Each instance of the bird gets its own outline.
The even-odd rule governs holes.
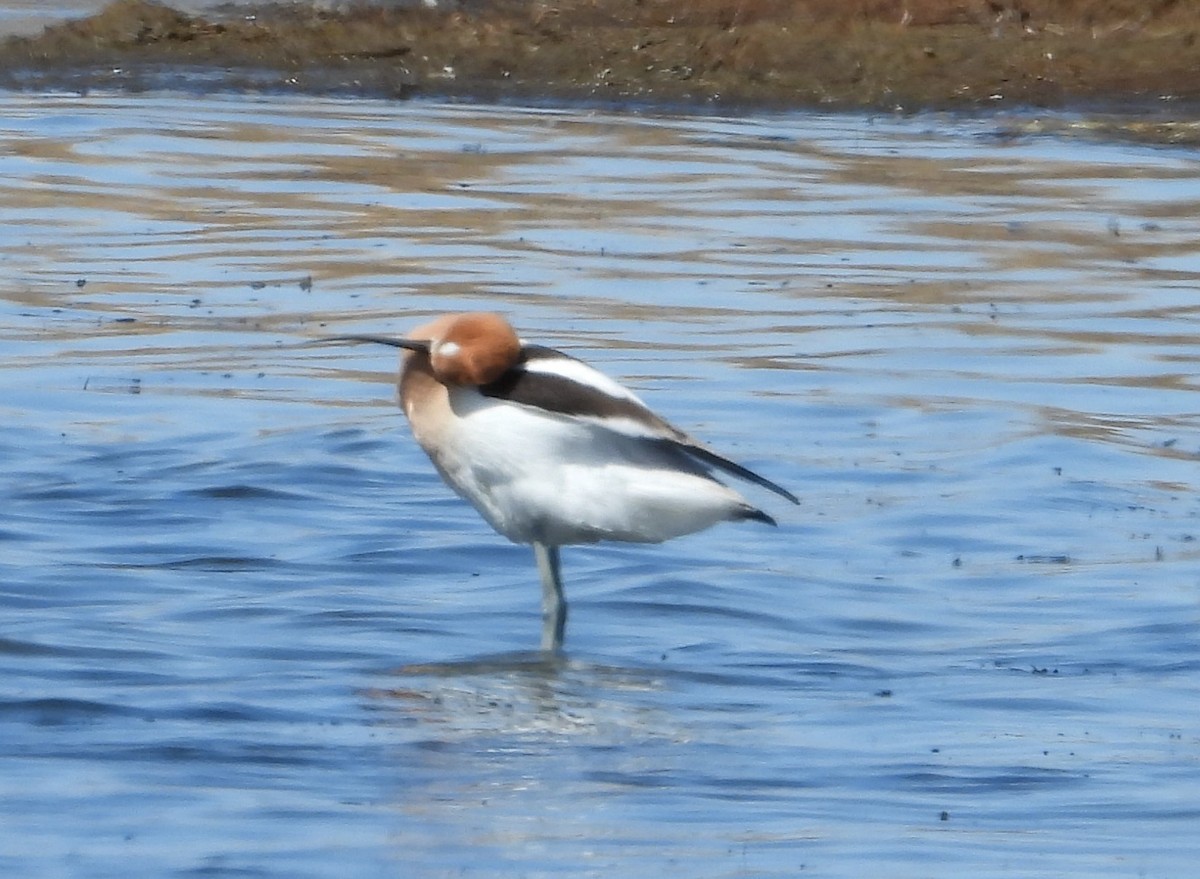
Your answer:
[[[658,543],[728,521],[752,521],[776,526],[776,520],[719,479],[717,473],[753,483],[798,505],[799,499],[787,489],[720,454],[655,414],[629,389],[583,361],[558,350],[522,340],[505,317],[488,311],[441,315],[400,338],[378,335],[342,335],[322,338],[322,342],[368,342],[401,348],[397,393],[412,434],[446,484],[470,504],[495,531],[515,543],[532,545],[542,587],[542,652],[562,652],[567,615],[560,560],[560,547],[604,541]]]

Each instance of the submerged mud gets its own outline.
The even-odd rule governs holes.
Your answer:
[[[573,99],[771,107],[824,107],[899,110],[1009,106],[1060,107],[1101,103],[1145,110],[1179,105],[1200,98],[1200,5],[1172,0],[625,0],[480,0],[430,8],[419,3],[276,4],[189,15],[147,0],[117,0],[93,17],[51,26],[35,37],[8,37],[0,46],[0,85],[11,87],[190,87],[204,90],[253,88],[319,93]]]

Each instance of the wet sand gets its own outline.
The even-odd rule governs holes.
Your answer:
[[[998,107],[1100,108],[1176,114],[1200,98],[1200,6],[1164,0],[730,0],[486,0],[455,5],[454,9],[352,4],[238,6],[195,17],[146,0],[117,0],[95,16],[48,27],[39,36],[11,36],[0,43],[0,85],[19,88],[182,87],[202,90],[259,89],[328,94],[571,100],[762,108],[865,108],[900,112]],[[1147,137],[1190,140],[1190,126],[1165,119]]]

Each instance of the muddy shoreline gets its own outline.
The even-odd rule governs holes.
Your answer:
[[[147,0],[117,0],[94,16],[45,28],[41,35],[7,37],[0,44],[0,86],[20,89],[181,88],[202,91],[247,90],[292,93],[629,103],[679,107],[864,109],[892,112],[1037,108],[1121,111],[1142,116],[1142,131],[1148,139],[1196,141],[1191,120],[1200,104],[1200,6],[1176,0],[661,0],[473,0],[448,9],[363,3],[285,4],[228,8],[196,17]]]

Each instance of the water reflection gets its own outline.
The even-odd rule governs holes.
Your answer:
[[[1192,152],[1042,139],[995,140],[986,121],[802,116],[739,119],[244,97],[4,95],[0,131],[0,414],[0,575],[4,822],[0,867],[13,875],[144,871],[306,875],[475,872],[630,874],[665,868],[691,875],[850,875],[1003,874],[1016,860],[1053,875],[1185,874],[1194,861],[1196,622],[1196,272],[1200,189]],[[574,351],[630,384],[669,418],[804,495],[776,530],[728,528],[665,547],[585,547],[567,553],[574,640],[564,661],[524,652],[536,643],[538,592],[525,548],[505,545],[445,490],[408,437],[394,403],[394,359],[381,351],[311,347],[306,340],[339,332],[399,333],[437,312],[500,307],[526,336]]]

